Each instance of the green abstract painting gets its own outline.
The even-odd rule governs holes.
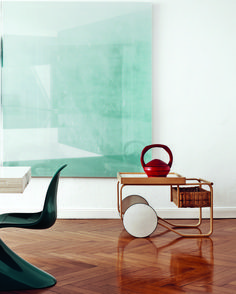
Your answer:
[[[68,166],[63,175],[70,177],[116,177],[117,171],[134,172],[141,171],[140,157],[142,149],[147,145],[152,143],[152,7],[151,3],[119,2],[62,2],[40,1],[14,2],[3,2],[2,37],[3,48],[2,83],[1,88],[3,116],[3,165],[8,166],[24,165],[31,166],[33,176],[50,176],[58,166],[66,162]]]

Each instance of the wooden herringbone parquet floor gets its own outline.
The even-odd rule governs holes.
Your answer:
[[[1,230],[1,239],[19,255],[31,263],[55,276],[58,282],[55,286],[47,289],[26,291],[14,291],[6,293],[59,294],[115,294],[120,293],[124,294],[139,293],[151,294],[156,293],[208,293],[231,294],[236,293],[236,219],[223,219],[214,221],[214,231],[211,238],[197,239],[178,238],[173,232],[166,233],[160,225],[151,238],[141,239],[132,238],[124,229],[121,220],[58,220],[51,229],[39,231],[27,230],[10,228]]]

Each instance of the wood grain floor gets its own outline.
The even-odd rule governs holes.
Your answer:
[[[214,221],[214,231],[211,238],[196,239],[178,238],[176,234],[169,232],[159,226],[149,239],[136,239],[130,236],[124,229],[121,220],[58,220],[51,229],[39,231],[27,230],[10,228],[1,230],[1,239],[19,255],[36,266],[50,273],[56,277],[58,283],[53,287],[40,290],[4,292],[6,293],[59,294],[112,294],[121,293],[125,294],[138,293],[152,294],[157,293],[208,293],[231,294],[236,293],[236,219],[223,219]]]

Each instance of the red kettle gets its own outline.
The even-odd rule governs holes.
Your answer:
[[[173,160],[173,156],[171,151],[166,145],[158,144],[147,145],[142,151],[141,156],[141,163],[144,170],[148,177],[166,177],[170,171],[170,169],[172,165]],[[153,147],[158,147],[162,148],[168,153],[169,157],[169,162],[168,164],[158,159],[154,159],[149,162],[146,165],[144,161],[144,156],[147,151],[152,148],[155,148]]]

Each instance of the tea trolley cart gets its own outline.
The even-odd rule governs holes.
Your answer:
[[[131,207],[139,204],[144,207],[149,209],[153,217],[151,222],[153,223],[153,219],[158,218],[158,223],[165,228],[183,237],[207,237],[211,235],[213,231],[213,183],[200,178],[186,178],[176,173],[170,173],[165,177],[149,177],[144,173],[127,173],[119,172],[117,175],[117,207],[120,217],[124,224],[125,218]],[[199,216],[197,224],[175,224],[164,219],[156,215],[156,213],[153,208],[151,208],[147,201],[142,197],[138,195],[131,195],[123,199],[123,192],[125,187],[130,186],[170,186],[170,200],[179,208],[199,208]],[[202,207],[209,207],[210,211],[209,224],[209,231],[206,233],[202,233],[200,229],[202,222]],[[198,232],[189,234],[180,232],[180,228],[194,228],[198,230]],[[129,213],[133,217],[139,218],[138,209],[135,217],[135,212]],[[152,232],[156,229],[157,221],[156,219],[156,223],[151,231]],[[144,235],[140,235],[139,237],[147,237]],[[145,218],[142,222],[145,223]]]

